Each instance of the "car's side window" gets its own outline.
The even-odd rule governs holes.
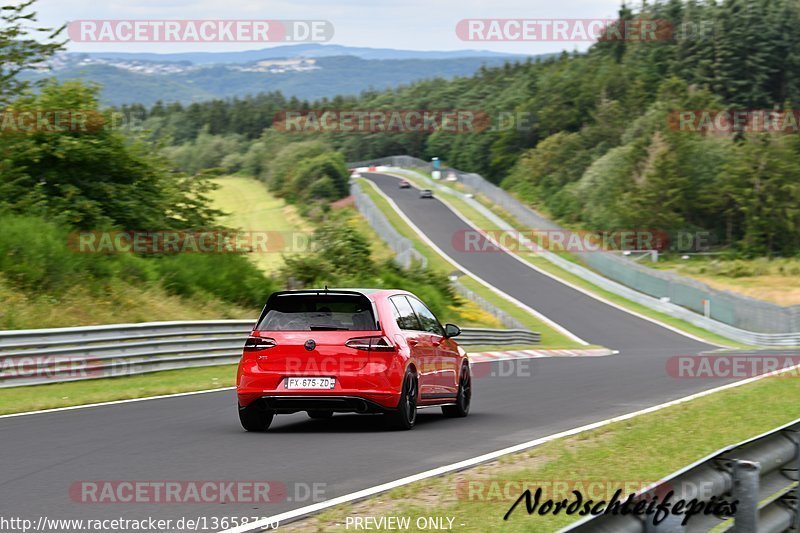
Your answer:
[[[395,313],[395,318],[398,325],[401,329],[408,330],[423,330],[417,317],[413,309],[404,296],[394,296],[389,299],[393,306]]]
[[[434,315],[422,302],[415,298],[409,297],[408,299],[417,315],[424,331],[444,336],[444,329]]]

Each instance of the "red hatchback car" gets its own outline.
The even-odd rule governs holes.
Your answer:
[[[330,418],[334,412],[386,413],[397,428],[410,429],[415,425],[417,408],[439,406],[447,417],[465,417],[469,412],[471,393],[470,368],[466,353],[452,340],[461,330],[453,324],[442,325],[420,299],[407,291],[370,289],[325,289],[275,292],[271,295],[244,347],[237,374],[237,391],[241,424],[247,431],[266,431],[276,414],[306,411],[311,418]]]

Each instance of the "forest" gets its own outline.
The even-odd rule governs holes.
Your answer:
[[[457,169],[476,172],[510,190],[538,210],[566,224],[590,229],[657,228],[667,231],[711,231],[719,246],[747,255],[791,256],[800,251],[800,148],[796,128],[765,132],[757,128],[713,132],[675,128],[675,114],[688,111],[751,113],[782,111],[792,114],[800,101],[800,4],[790,0],[726,0],[722,2],[669,0],[646,4],[636,11],[624,6],[619,10],[619,24],[652,19],[669,22],[672,32],[657,40],[601,39],[585,53],[568,53],[542,60],[511,63],[452,80],[430,79],[389,90],[364,92],[359,96],[303,101],[276,93],[184,105],[160,102],[149,108],[136,104],[121,108],[152,141],[166,144],[165,153],[189,173],[215,167],[261,175],[271,174],[266,164],[284,147],[295,142],[322,142],[351,161],[398,154],[428,158],[436,156]],[[328,133],[309,134],[273,131],[272,120],[284,110],[435,109],[478,110],[493,118],[493,128],[460,134],[445,131]],[[334,194],[335,187],[320,186],[319,194]],[[511,126],[500,117],[524,117]]]

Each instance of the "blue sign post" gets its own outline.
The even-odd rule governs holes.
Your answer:
[[[441,172],[440,170],[441,166],[441,162],[438,157],[433,157],[432,160],[432,168],[433,166],[432,177],[434,179],[440,179],[441,177]]]

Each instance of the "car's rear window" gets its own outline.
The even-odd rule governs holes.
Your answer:
[[[265,313],[256,329],[263,331],[317,331],[334,330],[376,330],[377,326],[369,299],[362,295],[286,294],[271,298]]]

